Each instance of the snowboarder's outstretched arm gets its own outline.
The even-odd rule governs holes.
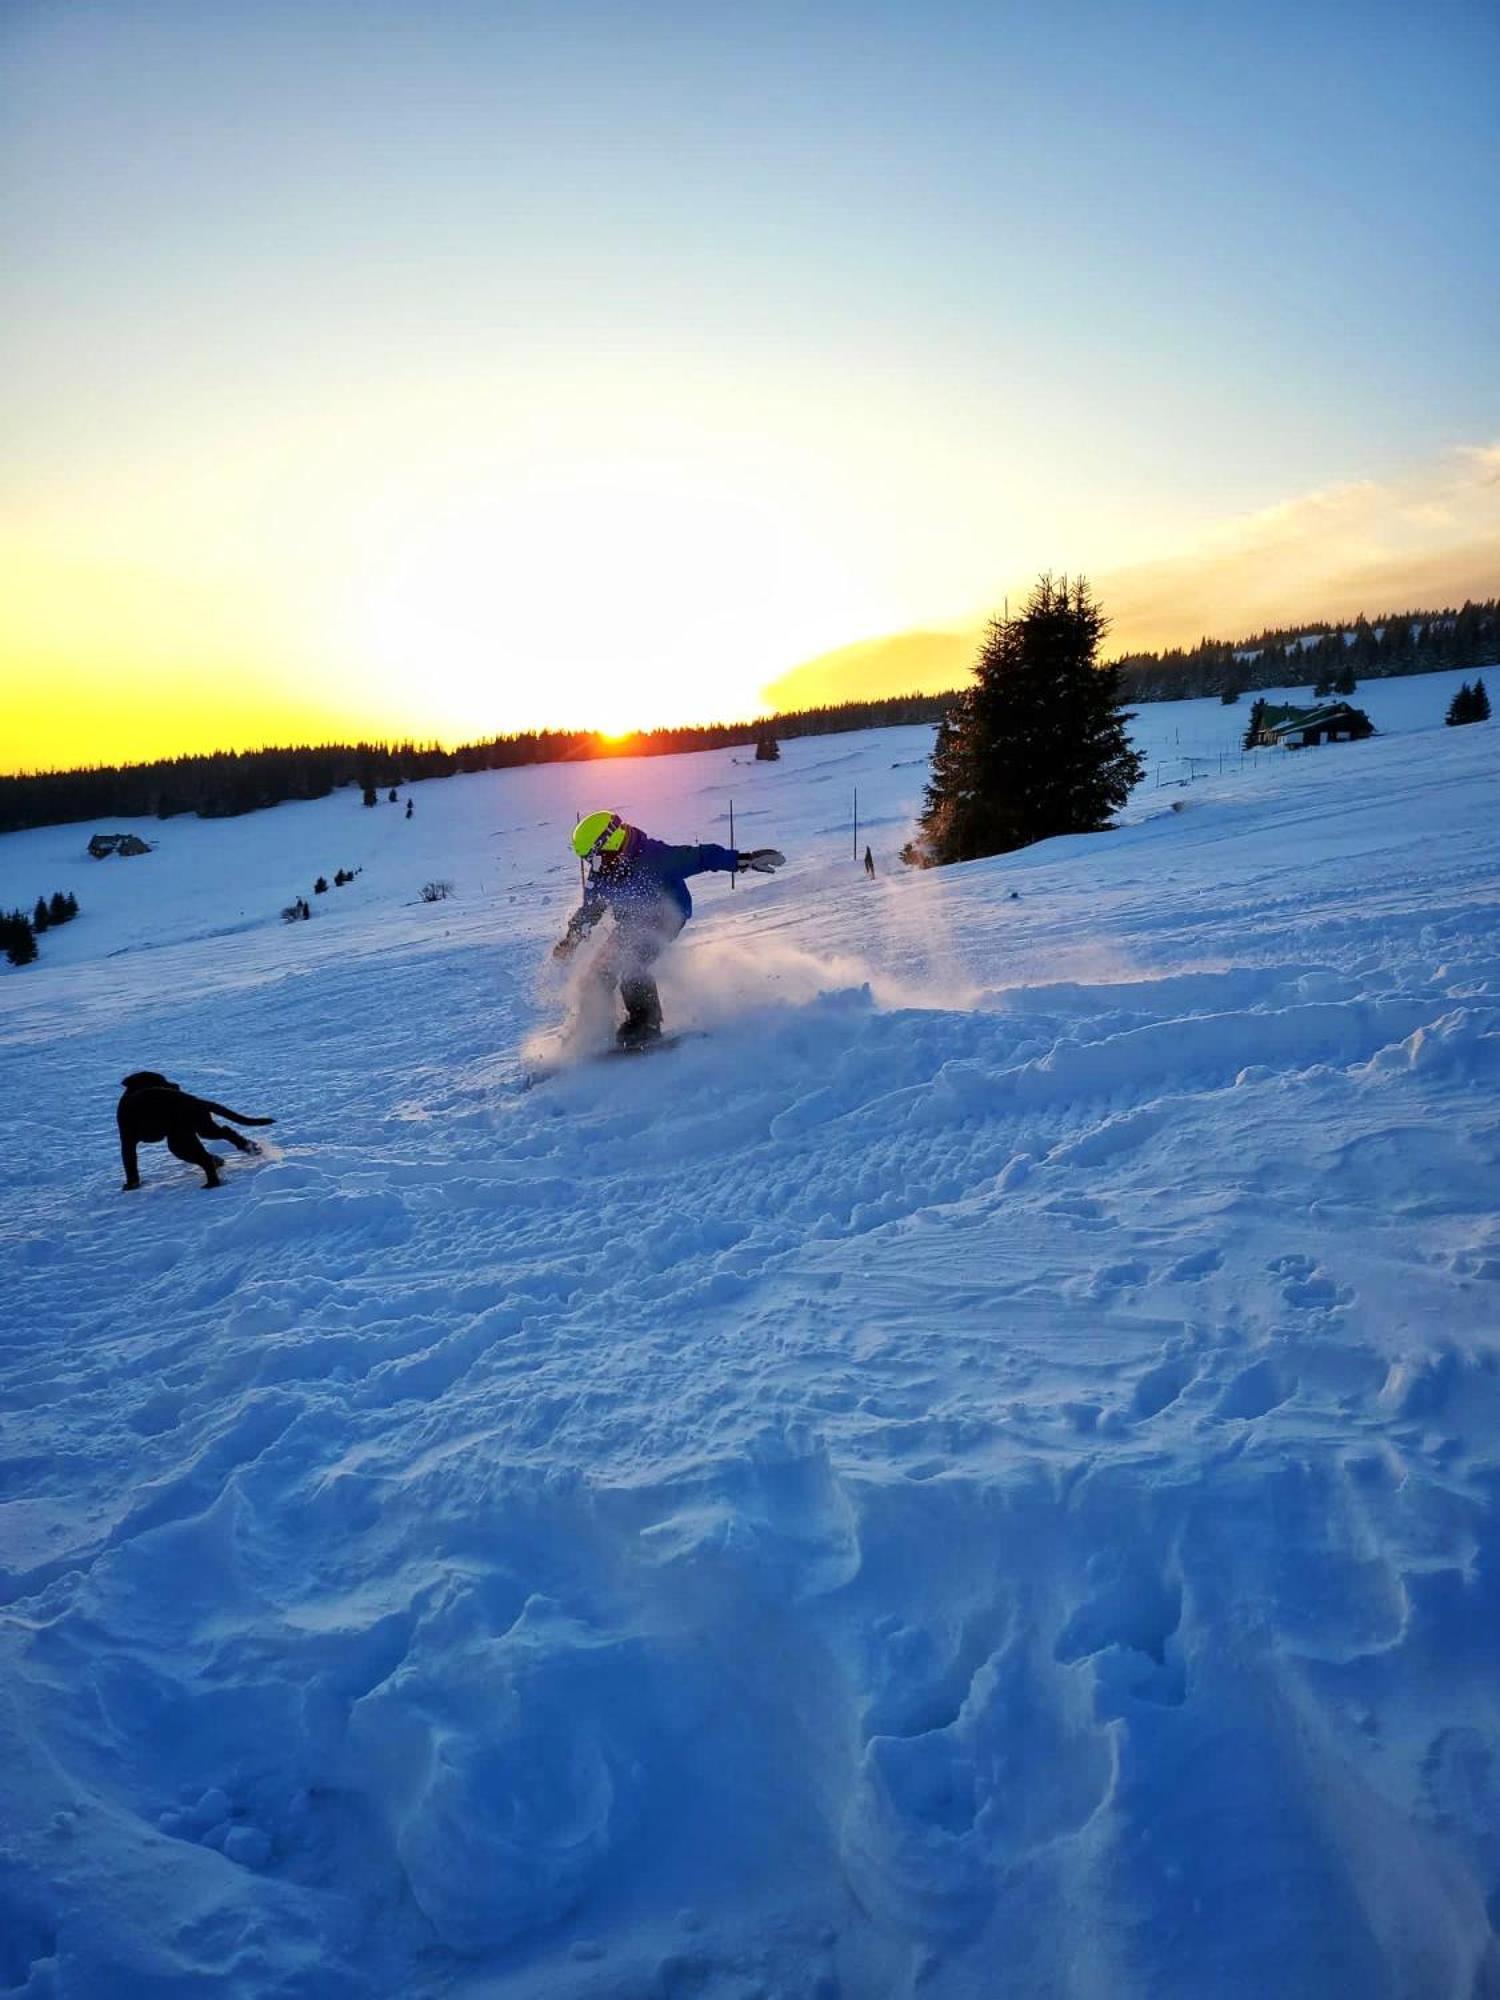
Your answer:
[[[738,857],[735,851],[712,843],[673,845],[643,836],[631,859],[641,861],[660,876],[682,879],[701,872],[735,872],[738,866]]]
[[[603,899],[596,896],[588,896],[570,918],[564,937],[553,947],[553,958],[563,958],[569,955],[605,915],[607,906]]]
[[[784,863],[785,857],[777,850],[768,848],[749,851],[731,849],[712,843],[675,847],[643,837],[638,853],[663,874],[684,878],[702,872],[743,872],[748,869],[769,873]]]

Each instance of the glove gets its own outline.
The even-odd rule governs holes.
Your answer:
[[[785,863],[786,855],[773,848],[764,848],[740,853],[738,859],[738,872],[752,871],[770,874]]]
[[[591,932],[604,914],[603,903],[586,902],[571,916],[564,936],[553,948],[551,956],[558,960],[566,959]]]

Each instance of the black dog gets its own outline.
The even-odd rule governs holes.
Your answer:
[[[136,1151],[139,1143],[165,1141],[173,1156],[203,1169],[208,1187],[220,1186],[219,1158],[205,1150],[201,1142],[205,1138],[224,1139],[246,1154],[259,1152],[258,1146],[227,1126],[214,1123],[215,1116],[254,1126],[271,1125],[275,1119],[250,1117],[183,1091],[178,1085],[156,1072],[135,1072],[123,1079],[124,1093],[116,1110],[125,1175],[123,1192],[140,1188]]]

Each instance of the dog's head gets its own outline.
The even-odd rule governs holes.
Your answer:
[[[127,1091],[146,1088],[163,1088],[177,1090],[181,1087],[159,1073],[142,1071],[129,1074],[122,1081],[123,1086]]]

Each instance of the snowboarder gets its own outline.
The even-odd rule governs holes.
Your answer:
[[[864,868],[868,878],[875,879],[876,871],[871,848],[868,844],[864,853]]]
[[[613,931],[591,972],[607,995],[617,985],[627,1013],[615,1036],[620,1048],[638,1049],[660,1039],[662,1030],[660,998],[651,967],[693,913],[685,878],[705,871],[772,873],[786,858],[776,849],[764,848],[746,852],[711,844],[673,846],[656,840],[624,822],[617,813],[601,811],[583,817],[572,834],[573,850],[587,866],[584,897],[552,955],[566,959],[607,913],[613,916]]]

